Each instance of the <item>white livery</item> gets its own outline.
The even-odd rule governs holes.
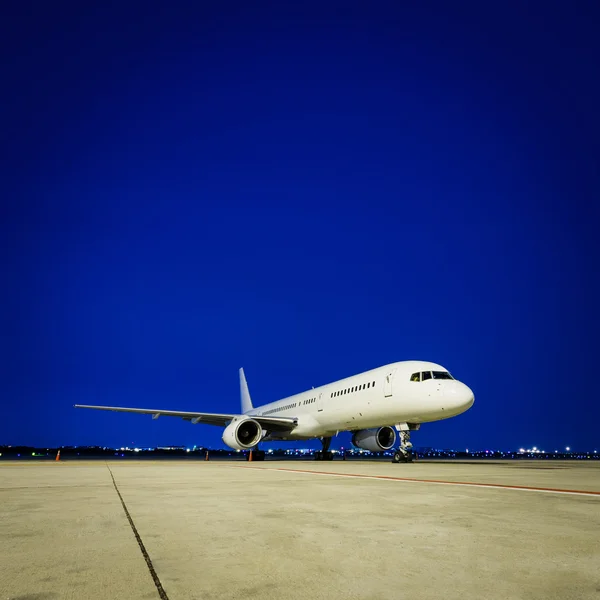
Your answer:
[[[390,450],[395,446],[398,431],[401,443],[394,455],[394,462],[408,462],[412,461],[410,431],[418,429],[421,424],[453,417],[467,411],[474,404],[474,394],[468,386],[454,379],[444,367],[434,363],[422,361],[404,361],[387,365],[255,408],[252,403],[243,369],[240,370],[241,414],[222,414],[149,409],[80,405],[75,407],[124,412],[151,414],[155,419],[162,415],[180,417],[195,424],[203,423],[225,427],[222,439],[227,446],[237,450],[253,450],[254,460],[264,458],[264,453],[256,450],[261,441],[321,439],[324,449],[315,455],[318,460],[331,460],[333,454],[328,451],[332,437],[343,431],[353,431],[353,445],[372,451]]]

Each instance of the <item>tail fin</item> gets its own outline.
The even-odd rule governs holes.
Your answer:
[[[253,409],[253,407],[248,387],[243,368],[240,368],[239,372],[240,384],[241,408],[242,413],[244,414]]]

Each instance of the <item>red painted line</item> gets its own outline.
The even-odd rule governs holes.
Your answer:
[[[352,478],[374,479],[412,483],[424,483],[431,484],[491,488],[535,492],[576,495],[593,496],[600,497],[600,491],[590,491],[554,488],[537,487],[491,483],[468,482],[462,481],[452,481],[432,479],[423,479],[378,475],[354,474],[298,469],[274,468],[270,468],[254,466],[241,466],[237,465],[236,468],[245,468],[272,471],[330,476]]]

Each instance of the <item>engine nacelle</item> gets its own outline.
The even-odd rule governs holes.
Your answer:
[[[391,426],[385,426],[379,428],[362,430],[356,431],[352,437],[352,443],[357,447],[374,452],[379,452],[388,450],[392,448],[396,441],[396,431]]]
[[[233,420],[225,429],[223,433],[222,440],[229,447],[236,450],[246,450],[256,446],[261,439],[263,433],[261,425],[256,421],[250,418]]]

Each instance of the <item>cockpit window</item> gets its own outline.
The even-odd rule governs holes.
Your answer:
[[[420,373],[413,373],[410,378],[410,381],[417,382],[421,381],[420,380]]]
[[[430,371],[426,371],[421,374],[422,376],[422,381],[428,380],[432,378],[431,372]]]
[[[439,371],[433,371],[433,378],[436,379],[441,379],[452,380],[453,378],[449,372]]]

